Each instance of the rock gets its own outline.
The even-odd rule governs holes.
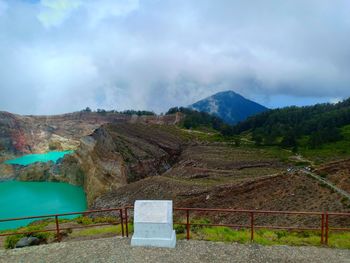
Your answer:
[[[15,247],[18,248],[20,248],[30,246],[39,245],[41,240],[36,237],[29,236],[31,237],[25,237],[21,239],[17,242]]]

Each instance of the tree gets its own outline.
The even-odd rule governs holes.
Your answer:
[[[255,141],[255,145],[257,146],[261,146],[261,145],[263,141],[263,137],[261,135],[257,135],[252,139]]]
[[[283,138],[281,144],[282,147],[295,147],[297,144],[295,132],[292,130],[288,132],[287,133]]]
[[[238,137],[236,137],[234,141],[235,142],[235,146],[238,147],[241,145],[241,139]]]
[[[86,108],[81,111],[83,112],[92,112],[91,108],[90,107],[86,107]]]
[[[106,110],[102,109],[97,109],[97,113],[101,114],[102,115],[106,115],[107,114]]]

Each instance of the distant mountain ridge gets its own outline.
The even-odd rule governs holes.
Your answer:
[[[266,107],[255,102],[245,98],[239,94],[231,90],[217,93],[204,99],[197,102],[189,106],[191,108],[202,112],[206,112],[215,115],[219,117],[229,124],[235,124],[246,119],[251,116],[269,110]]]

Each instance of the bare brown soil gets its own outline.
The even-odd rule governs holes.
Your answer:
[[[321,176],[325,176],[327,180],[331,182],[341,189],[349,193],[350,193],[350,159],[345,159],[347,160],[342,160],[325,164],[320,167],[316,172]]]

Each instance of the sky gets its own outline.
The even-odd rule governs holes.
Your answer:
[[[174,106],[186,106],[220,91],[233,90],[248,98],[271,108],[293,105],[307,105],[324,102],[334,103],[350,96],[350,1],[346,0],[273,0],[256,1],[248,0],[50,0],[0,0],[0,110],[23,114],[55,114],[80,110],[88,106],[93,109],[102,108],[109,110],[142,109],[163,112]]]

